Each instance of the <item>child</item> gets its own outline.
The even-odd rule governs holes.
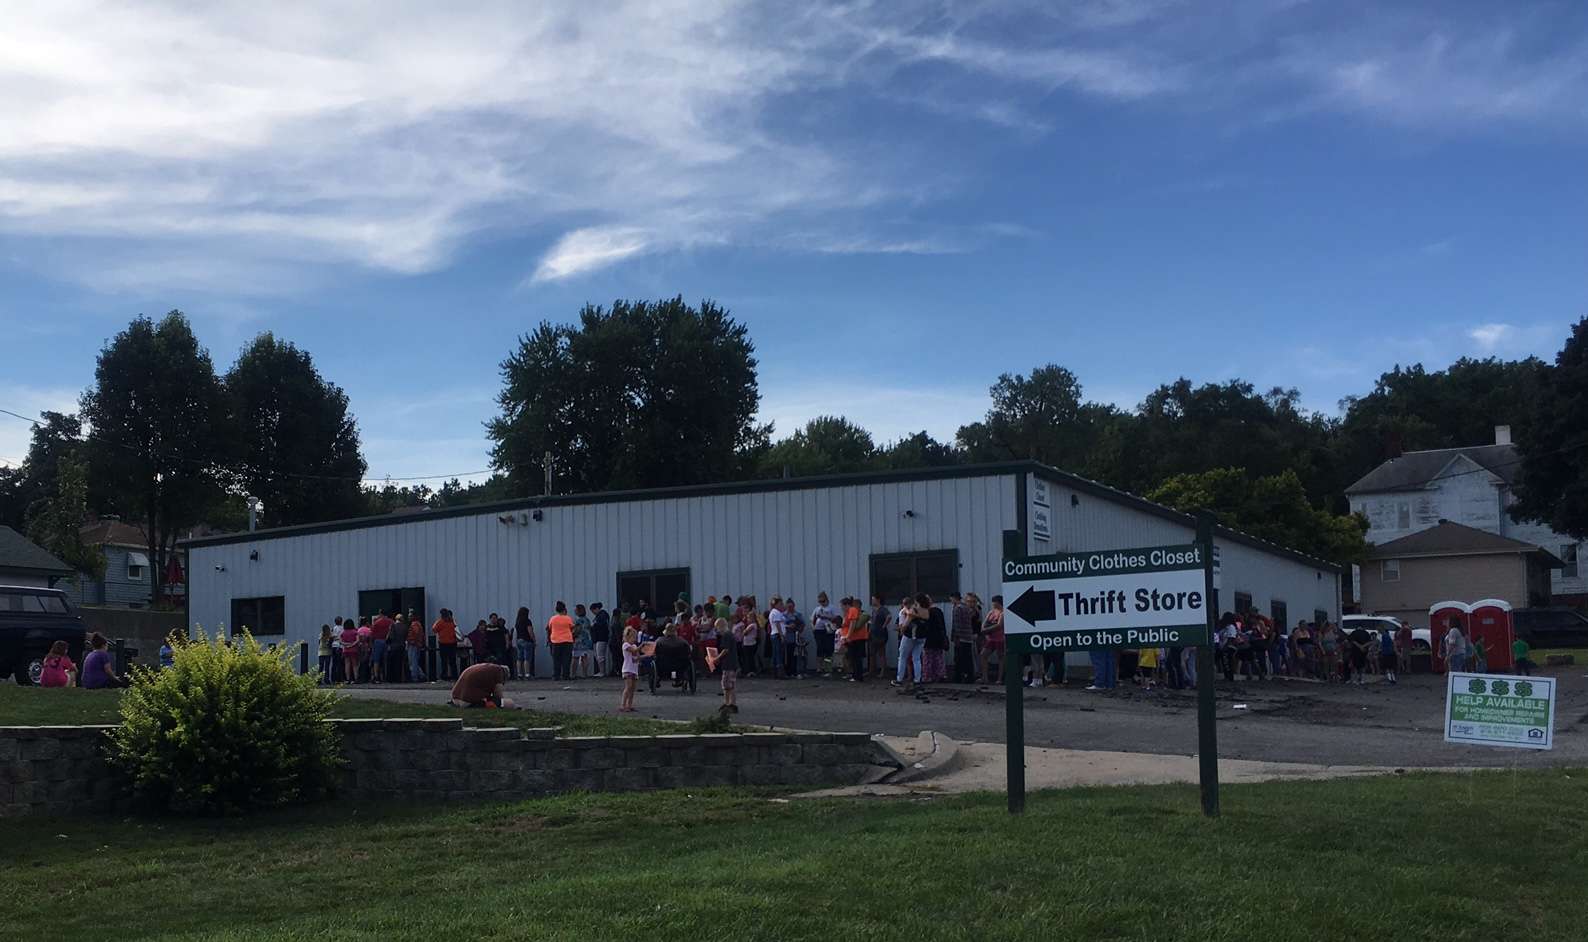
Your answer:
[[[43,667],[39,682],[41,687],[50,688],[64,688],[73,686],[76,666],[69,656],[66,641],[57,639],[52,645],[43,662]]]
[[[623,684],[621,704],[618,713],[635,712],[633,702],[636,690],[639,667],[638,659],[640,650],[639,633],[634,627],[627,627],[624,631],[622,647],[622,674]]]
[[[360,657],[359,646],[359,633],[353,622],[349,620],[344,622],[340,638],[343,661],[343,682],[349,684],[353,684],[357,682]]]
[[[1398,661],[1394,635],[1392,631],[1386,628],[1381,632],[1379,648],[1379,659],[1382,672],[1387,682],[1393,685],[1398,683],[1397,676]]]
[[[718,618],[714,622],[715,640],[715,648],[708,648],[707,654],[708,668],[721,671],[721,685],[723,693],[723,710],[730,713],[737,713],[736,696],[736,683],[739,669],[738,648],[726,618]]]

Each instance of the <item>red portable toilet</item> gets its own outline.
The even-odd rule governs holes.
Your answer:
[[[1429,609],[1431,654],[1431,669],[1436,673],[1443,673],[1447,670],[1442,654],[1443,639],[1451,624],[1455,623],[1465,636],[1470,636],[1469,619],[1471,608],[1467,603],[1456,601],[1447,601],[1433,604]]]
[[[1509,671],[1513,666],[1511,646],[1514,639],[1511,605],[1503,600],[1490,598],[1471,603],[1468,638],[1475,644],[1484,644],[1487,669],[1494,672]]]

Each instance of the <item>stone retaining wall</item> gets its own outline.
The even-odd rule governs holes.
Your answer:
[[[425,801],[444,799],[505,800],[566,791],[609,791],[742,785],[819,787],[872,782],[899,767],[887,749],[862,733],[765,733],[557,738],[553,729],[465,728],[462,719],[335,719],[344,740],[344,790],[357,795]],[[107,726],[0,727],[0,816],[59,815],[124,810],[127,794],[105,762],[100,745]]]

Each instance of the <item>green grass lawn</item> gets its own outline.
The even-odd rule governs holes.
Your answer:
[[[754,794],[717,792],[566,796],[511,804],[421,808],[363,805],[352,795],[338,805],[242,821],[76,819],[8,822],[0,831],[0,938],[593,940],[1122,939],[1165,940],[1467,940],[1584,938],[1581,916],[1588,841],[1577,810],[1588,806],[1588,776],[1578,770],[1410,776],[1228,787],[1221,820],[1203,819],[1192,787],[1138,787],[1035,794],[1024,817],[1010,818],[999,795],[903,800],[849,799],[776,803]]]
[[[520,728],[562,726],[564,735],[610,735],[688,732],[688,726],[656,720],[623,716],[593,716],[525,710],[465,710],[443,705],[417,704],[358,698],[340,698],[332,714],[343,718],[463,717],[471,725],[500,725]],[[48,689],[0,683],[0,726],[106,724],[118,722],[117,711],[120,690]]]

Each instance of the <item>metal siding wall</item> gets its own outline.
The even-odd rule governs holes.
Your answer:
[[[1249,593],[1261,614],[1270,614],[1270,603],[1276,599],[1286,602],[1290,628],[1301,619],[1311,620],[1314,609],[1328,612],[1331,620],[1338,620],[1340,613],[1340,582],[1334,573],[1225,539],[1217,539],[1220,552],[1222,575],[1219,603],[1223,610],[1232,610],[1234,594],[1240,592]]]

